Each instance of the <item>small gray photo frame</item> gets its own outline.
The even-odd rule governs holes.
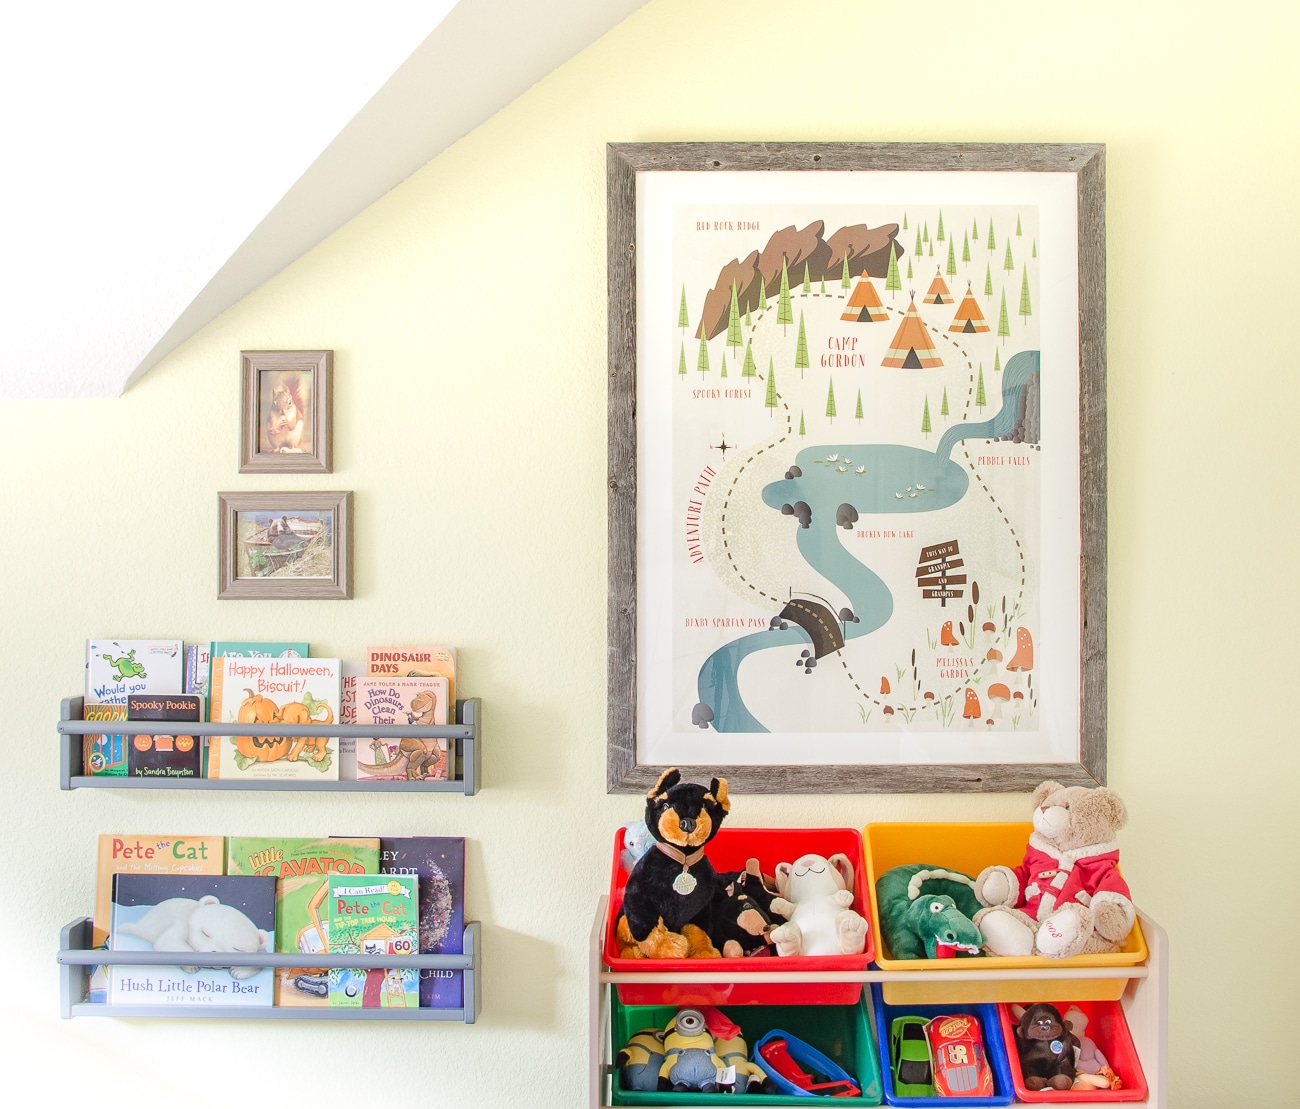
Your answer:
[[[309,350],[301,351],[241,351],[241,434],[240,473],[330,473],[332,469],[332,439],[331,414],[333,358],[332,350]]]
[[[219,599],[350,599],[352,595],[351,560],[351,491],[307,492],[284,491],[251,493],[219,492]]]

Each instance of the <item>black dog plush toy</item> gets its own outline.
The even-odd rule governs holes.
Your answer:
[[[713,779],[709,787],[683,782],[676,768],[666,771],[647,795],[645,822],[655,842],[653,848],[639,859],[628,878],[616,933],[621,956],[654,958],[721,957],[709,938],[718,877],[703,851],[727,815],[730,806],[725,779]]]
[[[1081,1043],[1056,1008],[1050,1004],[1038,1003],[1024,1008],[1012,1006],[1011,1012],[1017,1017],[1016,1042],[1026,1089],[1035,1091],[1050,1087],[1060,1090],[1070,1090],[1075,1077],[1076,1050]]]
[[[713,914],[712,940],[726,958],[734,958],[775,953],[770,936],[772,929],[793,913],[794,906],[777,893],[774,879],[762,873],[757,859],[750,858],[744,871],[724,872],[718,876],[717,891]]]

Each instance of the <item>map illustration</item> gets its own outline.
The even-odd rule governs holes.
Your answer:
[[[1053,685],[1040,660],[1063,632],[1044,612],[1044,459],[1079,451],[1044,434],[1044,378],[1060,398],[1076,391],[1076,362],[1056,366],[1042,356],[1043,247],[1039,204],[992,204],[954,197],[950,203],[746,205],[672,205],[670,259],[653,270],[655,306],[672,306],[641,326],[655,329],[656,363],[637,369],[649,433],[638,463],[666,475],[662,510],[642,518],[657,565],[669,566],[661,591],[641,601],[650,629],[641,644],[657,664],[648,698],[665,708],[642,733],[651,762],[909,762],[1048,761],[1070,742],[1043,725],[1052,698],[1077,701],[1077,686]]]

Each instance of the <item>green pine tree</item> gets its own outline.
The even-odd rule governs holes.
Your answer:
[[[934,244],[932,240],[928,245],[928,256],[933,258],[934,254]]]
[[[962,256],[962,262],[967,265],[970,261],[969,236],[964,234],[964,238]]]
[[[989,231],[987,241],[987,249],[991,254],[996,248],[993,222],[990,217],[989,224]]]
[[[1033,242],[1031,257],[1035,259],[1038,257],[1036,247],[1036,238]]]
[[[802,437],[806,435],[804,412],[801,410],[800,422],[798,434]]]
[[[989,263],[986,263],[986,278],[984,290],[984,294],[986,297],[990,297],[993,290],[991,280],[991,267]]]
[[[792,310],[786,262],[783,255],[783,260],[780,291],[778,301],[778,312],[777,321],[783,328],[783,334],[785,334],[784,328],[793,322]]]
[[[885,288],[891,293],[891,299],[894,292],[901,290],[901,281],[897,264],[896,256],[891,245],[890,249]],[[910,275],[910,260],[909,262],[909,277]]]
[[[720,378],[727,378],[728,376],[727,364],[724,350],[720,363]]]
[[[678,324],[679,328],[684,329],[689,326],[689,318],[684,283],[682,289],[678,317]]]
[[[979,239],[977,220],[973,219],[971,234],[971,239],[978,243]]]
[[[950,413],[947,391],[945,385],[943,392],[940,413],[942,417],[948,417]]]
[[[855,418],[860,422],[863,418],[863,407],[862,403],[861,390],[859,389],[857,393],[855,412]]]
[[[807,297],[810,291],[809,268],[808,264],[806,261],[802,287],[802,296]]]
[[[1005,294],[1005,287],[1002,292],[997,335],[1005,340],[1010,334]]]
[[[927,243],[931,242],[928,230],[928,220],[924,222],[923,233],[922,240]]]
[[[697,371],[704,375],[710,370],[707,342],[702,336],[700,343],[699,352],[697,360]]]
[[[1021,237],[1022,233],[1020,217],[1018,213],[1017,218],[1016,230],[1015,233],[1017,237]]]
[[[824,296],[826,295],[826,289],[824,275],[820,282],[820,286],[819,295]]]
[[[836,408],[833,384],[833,379],[828,379],[828,394],[825,414],[832,422],[837,413]]]
[[[1001,372],[1000,353],[995,346],[995,353],[993,369],[995,373]]]
[[[903,231],[908,229],[908,218],[905,210],[902,226]]]
[[[760,282],[759,301],[762,311],[766,311],[769,307],[765,283],[765,278],[760,273]]]
[[[977,407],[982,409],[987,403],[981,362],[980,370],[978,374],[976,390],[975,403]]]
[[[804,375],[802,371],[810,366],[805,330],[804,315],[801,310],[799,321],[799,328],[795,361],[795,367],[801,369],[801,379]]]
[[[773,410],[772,415],[775,416],[775,409],[778,404],[778,399],[776,389],[774,367],[770,359],[765,402],[765,406]]]
[[[1032,314],[1030,302],[1030,292],[1027,277],[1027,264],[1022,271],[1022,283],[1020,297],[1019,314],[1027,319]]]
[[[848,261],[848,252],[847,249],[843,259],[841,279],[841,289],[848,290],[851,284]]]
[[[942,242],[945,238],[942,211],[940,210],[939,214],[936,237],[937,241]]]
[[[917,256],[920,256],[923,252],[923,243],[921,235],[921,229],[917,229],[916,236],[916,240],[913,253]]]
[[[753,358],[752,351],[752,340],[747,343],[741,373],[742,378],[753,379],[756,375],[756,365]]]
[[[1014,269],[1014,265],[1010,240],[1009,237],[1006,242],[1006,248],[1003,265],[1005,271],[1010,272]]]
[[[950,239],[948,243],[948,254],[945,272],[947,276],[955,276],[957,272],[953,241]]]
[[[747,301],[744,324],[752,329],[752,321],[749,301]]]
[[[736,284],[733,280],[729,312],[728,333],[726,343],[728,347],[739,348],[743,342]]]
[[[909,281],[913,280],[913,273],[911,260],[909,257],[907,273],[907,278]]]
[[[680,347],[678,374],[684,377],[687,373],[687,368],[684,350],[684,343],[682,343]]]
[[[921,425],[921,429],[923,433],[927,438],[932,429],[927,395],[925,400],[922,420]]]

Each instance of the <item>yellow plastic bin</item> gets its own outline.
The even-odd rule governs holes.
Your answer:
[[[864,827],[864,843],[873,934],[877,944],[876,963],[881,970],[912,972],[916,982],[886,982],[881,985],[885,1003],[892,1005],[1051,1001],[1062,996],[1082,1000],[1119,1000],[1129,980],[1122,978],[1015,979],[1014,971],[1026,969],[1130,967],[1144,963],[1149,952],[1137,921],[1124,947],[1114,953],[1082,955],[1059,961],[1036,956],[1016,957],[989,956],[965,959],[893,959],[883,940],[875,888],[879,876],[896,866],[920,863],[939,865],[976,877],[985,866],[999,864],[1014,867],[1021,864],[1032,828],[1031,823],[933,823],[872,823]],[[927,981],[927,971],[1003,970],[1011,972],[1007,981]]]

